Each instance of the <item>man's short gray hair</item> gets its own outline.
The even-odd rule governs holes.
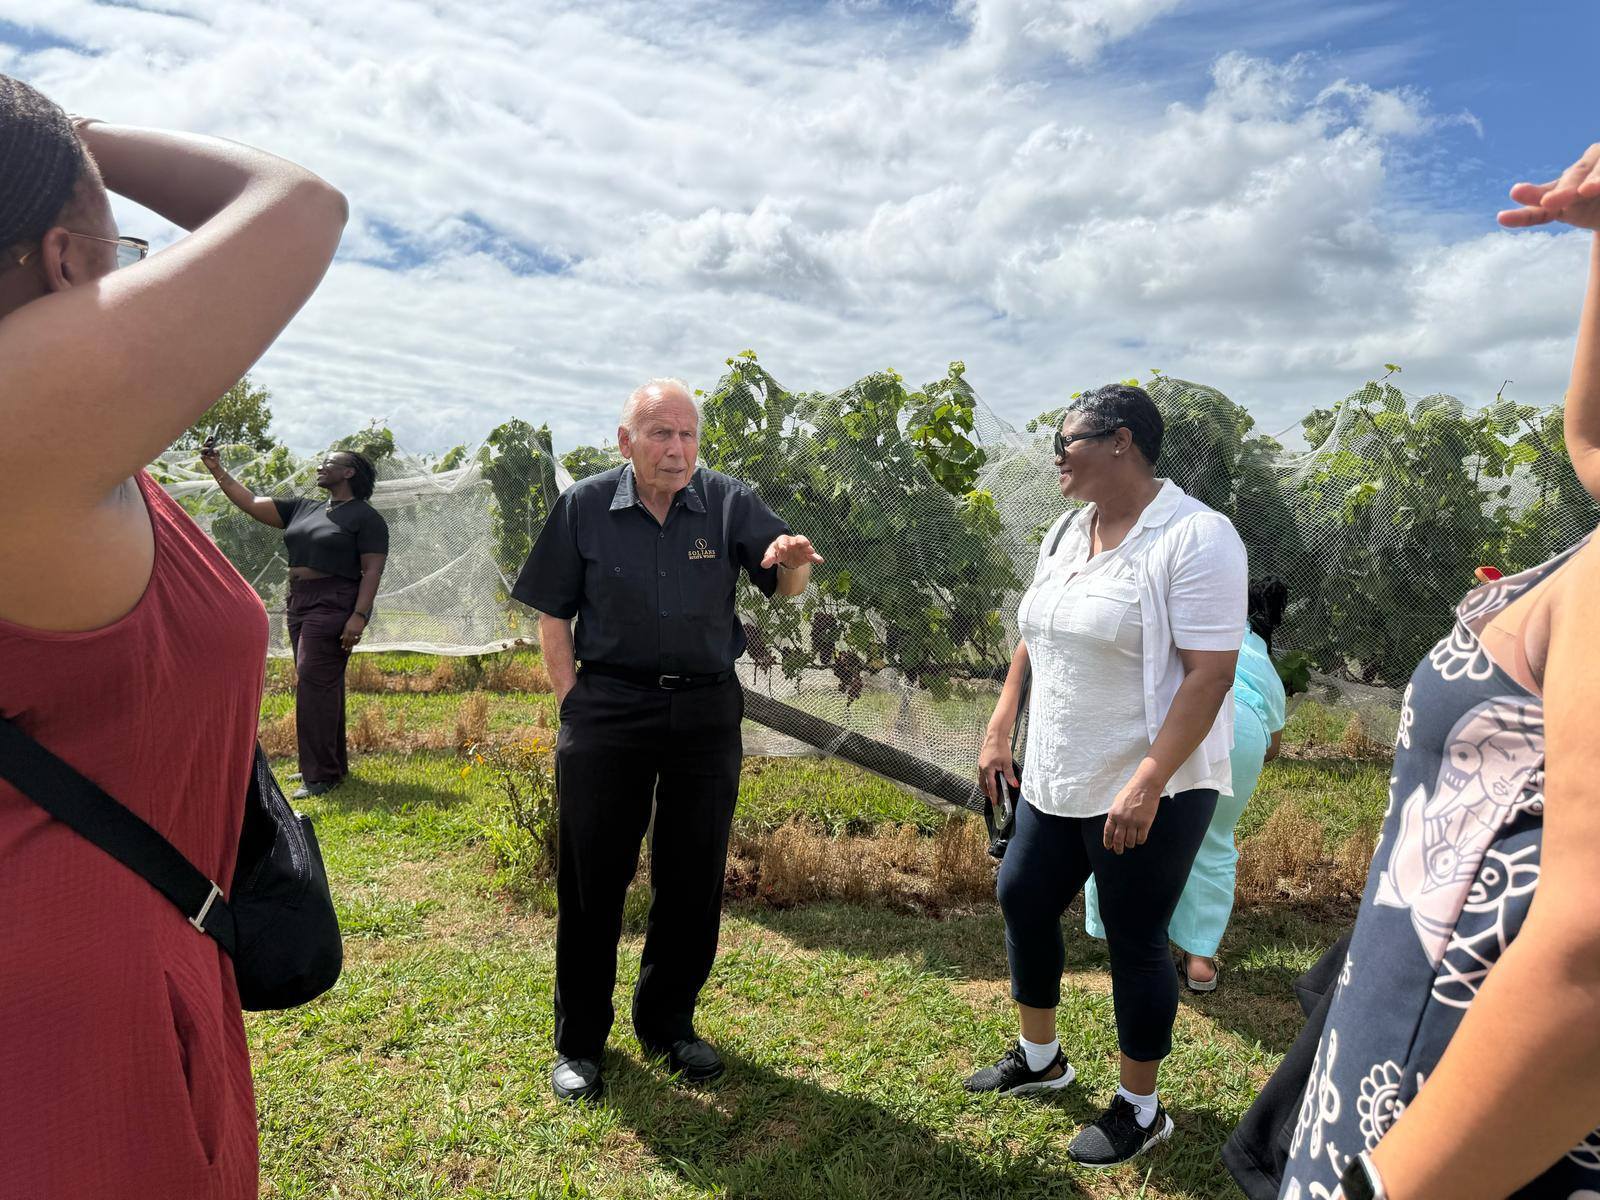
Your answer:
[[[683,380],[673,377],[652,378],[634,390],[627,399],[619,423],[631,433],[637,432],[639,409],[643,403],[655,396],[678,392],[694,407],[698,422],[700,406],[688,384]]]

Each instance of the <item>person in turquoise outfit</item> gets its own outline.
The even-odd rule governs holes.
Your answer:
[[[1233,908],[1237,857],[1233,831],[1258,783],[1265,762],[1276,757],[1286,716],[1286,692],[1270,657],[1271,636],[1281,621],[1287,598],[1286,584],[1272,576],[1251,580],[1249,592],[1249,628],[1239,655],[1234,683],[1235,741],[1230,755],[1233,795],[1220,797],[1181,898],[1168,926],[1168,937],[1186,953],[1185,976],[1191,991],[1214,992],[1219,975],[1215,957]],[[1091,877],[1085,892],[1085,929],[1092,937],[1105,939],[1095,884]]]

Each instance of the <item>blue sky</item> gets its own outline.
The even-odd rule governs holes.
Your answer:
[[[674,0],[497,0],[430,6],[405,0],[164,0],[159,9],[81,0],[0,0],[0,69],[33,81],[75,112],[234,136],[305,162],[348,192],[354,219],[324,288],[253,371],[272,390],[279,434],[307,449],[378,417],[414,450],[474,440],[511,415],[550,421],[560,448],[609,435],[626,390],[645,377],[674,373],[709,388],[727,356],[749,346],[789,386],[831,388],[886,366],[920,383],[957,358],[995,411],[1020,422],[1088,382],[1160,369],[1222,387],[1276,430],[1399,361],[1407,388],[1484,400],[1505,377],[1531,403],[1560,398],[1586,250],[1576,233],[1503,234],[1492,221],[1510,181],[1555,173],[1600,133],[1589,81],[1600,6],[1561,0],[1510,18],[1481,3],[1254,0],[842,0],[774,5]],[[151,214],[118,207],[128,232],[175,236]]]

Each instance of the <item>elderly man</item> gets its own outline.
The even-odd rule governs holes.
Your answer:
[[[693,1029],[694,1007],[715,959],[729,831],[739,784],[743,693],[732,669],[746,642],[733,602],[740,570],[768,596],[803,593],[818,556],[743,483],[697,465],[700,414],[686,386],[678,380],[654,380],[630,395],[617,434],[624,465],[585,479],[560,496],[511,594],[538,611],[545,662],[561,704],[556,762],[560,814],[554,1091],[562,1100],[591,1100],[602,1095],[601,1054],[614,1017],[612,999],[625,893],[636,871],[641,841],[655,811],[651,850],[652,899],[632,1017],[642,1047],[688,1081],[705,1082],[723,1073],[722,1059]]]

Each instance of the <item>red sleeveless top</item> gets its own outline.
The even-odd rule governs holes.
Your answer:
[[[258,1195],[256,1121],[248,1051],[232,964],[226,954],[145,881],[0,781],[0,1197],[242,1200]],[[231,883],[258,719],[268,628],[262,601],[203,532],[148,475],[137,477],[153,525],[155,558],[147,590],[132,611],[106,628],[80,633],[43,632],[0,621],[0,712],[154,826],[226,892]]]

